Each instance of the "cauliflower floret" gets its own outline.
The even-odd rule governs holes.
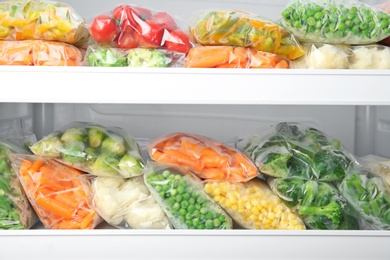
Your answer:
[[[306,68],[319,69],[348,69],[349,67],[348,54],[343,47],[327,44],[325,44],[317,48],[314,44],[308,53],[306,59]]]
[[[350,59],[351,69],[390,69],[390,48],[383,46],[359,46],[353,48],[353,54]]]

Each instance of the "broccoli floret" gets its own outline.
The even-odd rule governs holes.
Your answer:
[[[105,136],[104,132],[100,129],[93,127],[95,128],[89,128],[87,131],[88,143],[90,147],[95,148],[99,147],[101,144]]]
[[[95,175],[102,176],[116,175],[118,170],[117,166],[119,162],[119,160],[116,156],[105,154],[101,154],[90,167],[91,172]]]
[[[87,58],[88,63],[90,66],[103,67],[124,67],[128,65],[126,55],[121,49],[112,48],[105,46],[98,46],[96,49],[92,50],[92,48],[97,46],[93,46],[89,47],[89,52]]]
[[[276,132],[281,135],[289,139],[296,140],[301,140],[304,138],[304,134],[299,128],[299,124],[297,123],[285,122],[281,122],[283,123],[279,123],[275,128]]]
[[[120,136],[112,134],[111,134],[108,136],[103,140],[101,148],[103,153],[114,154],[112,155],[122,156],[124,155],[126,151],[125,142],[124,138]]]
[[[169,60],[167,56],[166,56],[164,52],[157,49],[137,48],[135,48],[128,51],[127,58],[128,62],[128,66],[133,67],[167,67],[169,64]]]
[[[62,143],[60,139],[56,136],[50,136],[34,144],[30,147],[30,149],[35,155],[40,156],[44,156],[50,158],[59,158],[64,148]]]
[[[312,168],[314,164],[312,160],[308,155],[297,150],[295,150],[292,155],[289,159],[287,163],[287,166],[290,170],[290,175],[293,176],[297,176],[308,179],[317,179],[317,177],[314,172]]]
[[[304,187],[306,180],[303,179],[298,177],[289,177],[287,178],[278,179],[272,184],[271,188],[277,193],[279,197],[283,199],[289,207],[292,207],[296,205],[302,200]]]
[[[291,154],[287,153],[280,154],[276,153],[269,153],[267,157],[266,161],[260,165],[259,170],[261,173],[274,177],[287,177],[289,174],[289,169],[287,165],[287,161],[291,158]]]
[[[319,178],[323,181],[329,182],[340,181],[344,179],[346,170],[351,162],[351,160],[346,157],[342,152],[334,149],[330,147],[326,147],[320,151],[315,154],[313,159],[315,168],[319,176]]]
[[[120,171],[119,171],[122,176],[126,178],[140,175],[144,166],[143,162],[138,158],[129,154],[125,154],[121,159],[118,164]]]
[[[68,128],[61,136],[61,140],[65,143],[81,142],[85,142],[86,138],[86,136],[83,130],[78,128]]]
[[[359,222],[356,217],[353,216],[349,214],[345,214],[344,213],[343,218],[338,228],[340,230],[359,230],[360,228]]]

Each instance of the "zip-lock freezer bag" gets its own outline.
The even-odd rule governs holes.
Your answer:
[[[89,33],[86,27],[86,22],[72,7],[65,3],[55,1],[33,0],[10,0],[8,1],[0,2],[0,39],[7,40],[31,40],[35,39],[53,41],[58,41],[73,44],[79,46],[85,45],[89,39]]]
[[[194,175],[190,170],[171,164],[158,163],[149,161],[144,170],[144,176],[145,184],[167,215],[175,229],[232,229],[232,219],[215,201],[208,196],[204,190],[201,180]]]
[[[259,51],[249,48],[230,46],[198,46],[191,48],[186,57],[185,62],[185,67],[190,68],[241,68],[286,69],[290,68],[290,60],[269,52]]]
[[[36,155],[57,160],[65,164],[97,176],[106,176],[126,178],[141,175],[144,164],[137,141],[122,129],[118,127],[105,127],[100,125],[87,122],[72,122],[60,130],[55,131],[37,142],[30,147],[31,151]]]
[[[12,167],[10,156],[14,153],[22,152],[26,152],[26,151],[14,144],[8,142],[4,140],[0,140],[0,230],[13,229],[28,229],[38,222],[38,218],[27,197],[19,180],[16,172]]]
[[[28,198],[44,227],[48,229],[92,229],[98,225],[102,220],[95,210],[90,207],[87,188],[79,178],[84,173],[76,169],[51,159],[47,159],[33,155],[19,154],[12,154],[11,157],[12,166],[17,173],[20,181]]]
[[[61,42],[38,40],[8,41],[4,41],[0,40],[0,65],[14,65],[37,66],[82,66],[83,55],[82,51],[73,45]]]
[[[88,25],[89,30],[92,37],[95,42],[109,44],[113,47],[128,49],[139,47],[154,48],[160,48],[182,53],[187,53],[192,45],[187,31],[181,28],[183,27],[176,18],[166,12],[136,5],[121,4],[106,12],[95,17]]]
[[[195,15],[194,19],[190,25],[190,32],[196,43],[206,46],[210,45],[217,46],[215,45],[246,47],[251,48],[255,50],[268,52],[276,54],[288,59],[293,60],[303,55],[304,51],[299,42],[295,40],[294,36],[286,31],[286,30],[274,22],[268,20],[251,13],[235,10],[203,10]]]
[[[204,190],[232,217],[237,224],[246,229],[263,229],[286,230],[304,230],[305,226],[301,218],[288,207],[284,203],[270,188],[266,182],[259,178],[255,178],[243,183],[231,183],[226,181],[220,182],[204,182]]]
[[[380,9],[358,1],[350,0],[292,0],[281,13],[280,23],[284,28],[294,35],[302,42],[337,44],[352,44],[356,45],[377,43],[390,35],[390,15]]]
[[[131,49],[124,49],[112,47],[106,44],[95,44],[88,46],[83,64],[87,66],[102,67],[183,67],[185,55],[184,53],[170,51],[165,49],[144,48],[138,47]]]
[[[150,193],[144,182],[143,176],[139,176],[131,178],[119,178],[96,176],[84,176],[83,181],[90,187],[91,195],[91,205],[107,223],[118,228],[129,229],[170,229],[171,225],[165,213]]]
[[[257,176],[258,172],[256,167],[251,160],[242,153],[236,149],[211,138],[204,136],[193,134],[178,132],[162,136],[147,143],[147,147],[149,155],[154,161],[158,162],[175,164],[195,170],[194,172],[200,179],[209,180],[215,180],[235,182],[245,182]]]

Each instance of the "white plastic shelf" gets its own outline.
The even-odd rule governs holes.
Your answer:
[[[0,66],[0,76],[3,83],[2,87],[7,89],[0,96],[0,102],[36,103],[110,103],[157,104],[257,104],[298,105],[390,105],[390,70],[267,70],[227,69],[145,68],[56,67],[38,67]]]

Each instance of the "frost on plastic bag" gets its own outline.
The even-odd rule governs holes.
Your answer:
[[[241,227],[248,229],[263,229],[286,230],[301,230],[305,229],[305,225],[298,215],[290,210],[284,203],[270,188],[266,182],[258,178],[255,178],[244,183],[216,182],[205,182],[204,186],[206,193],[212,197]]]
[[[130,49],[138,47],[167,49],[174,52],[187,53],[192,45],[188,34],[186,30],[181,29],[181,26],[175,18],[168,13],[136,5],[132,5],[122,4],[103,14],[96,16],[88,26],[91,36],[95,42],[109,44],[113,47],[125,49]]]
[[[217,45],[229,46],[248,47],[255,50],[268,52],[276,54],[288,59],[293,60],[303,55],[304,50],[294,37],[283,28],[275,23],[251,13],[233,10],[205,10],[198,13],[190,25],[190,32],[196,43],[206,46],[208,45],[219,46]]]
[[[51,1],[29,0],[11,0],[0,3],[0,39],[7,40],[38,40],[57,41],[64,42],[79,46],[84,45],[89,41],[89,33],[84,19],[69,5],[61,2]]]
[[[60,42],[54,42],[39,40],[25,40],[23,41],[0,41],[0,65],[14,65],[37,66],[80,66],[83,59],[82,51],[76,47],[72,45]]]
[[[16,145],[0,139],[0,230],[4,230],[8,229],[12,230],[21,229],[28,229],[38,222],[38,218],[28,199],[18,178],[17,173],[12,167],[10,156],[14,153],[23,152],[27,152]]]
[[[182,67],[185,54],[183,53],[170,51],[165,49],[157,49],[141,48],[137,47],[132,49],[123,49],[111,47],[109,45],[96,44],[88,46],[83,64],[88,66],[103,67]]]
[[[220,142],[204,136],[192,134],[180,133],[167,134],[151,141],[147,144],[148,152],[150,156],[154,161],[158,162],[176,164],[185,167],[193,169],[195,174],[200,178],[206,180],[214,180],[236,182],[245,182],[257,176],[258,172],[252,161],[239,151]]]
[[[57,160],[65,164],[94,175],[126,178],[141,175],[144,164],[140,152],[137,141],[122,129],[118,127],[113,127],[109,128],[96,124],[85,122],[74,122],[69,124],[62,129],[54,132],[45,137],[30,147],[31,151],[36,155]]]
[[[206,194],[200,179],[195,176],[192,172],[181,167],[170,164],[166,164],[153,162],[148,162],[145,168],[144,180],[146,185],[150,191],[167,215],[175,229],[232,229],[232,220],[228,214],[213,200]]]
[[[324,44],[313,44],[304,44],[307,50],[306,54],[300,58],[292,62],[292,67],[299,69],[390,69],[390,47],[377,44],[367,45],[358,45],[354,46],[341,44],[340,45]]]
[[[91,190],[92,206],[96,209],[100,216],[109,224],[118,228],[129,229],[170,229],[171,225],[166,215],[149,191],[145,184],[142,176],[126,179],[122,178],[102,177],[90,176],[84,176]]]
[[[281,25],[285,27],[289,32],[293,34],[302,42],[306,42],[336,44],[370,44],[375,43],[384,39],[390,35],[390,15],[376,7],[372,7],[364,3],[352,0],[343,0],[339,1],[331,0],[318,0],[314,1],[310,0],[292,0],[281,13]]]
[[[192,48],[191,48],[186,57],[185,66],[189,68],[261,68],[272,69],[277,68],[282,69],[286,69],[290,68],[290,61],[276,54],[261,51],[257,51],[249,48],[229,46],[197,46]]]
[[[79,178],[82,172],[53,160],[40,157],[34,155],[16,154],[11,155],[12,166],[18,173],[19,179],[30,202],[38,216],[44,227],[48,229],[92,229],[98,225],[101,221],[100,216],[89,205],[88,191]]]
[[[386,230],[390,230],[390,186],[381,176],[363,167],[351,167],[344,180],[340,183],[339,188],[341,193],[369,225],[373,229]]]

